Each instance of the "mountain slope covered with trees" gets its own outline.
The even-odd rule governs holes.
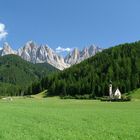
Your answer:
[[[95,96],[99,97],[108,95],[108,91],[109,81],[111,80],[113,83],[113,89],[117,88],[118,87],[122,93],[128,92],[132,90],[140,87],[140,40],[139,42],[122,44],[108,49],[106,49],[92,57],[84,61],[77,65],[72,66],[72,67],[61,72],[59,72],[42,79],[40,83],[36,86],[40,87],[40,90],[48,89],[48,94],[51,96],[59,95],[62,96],[70,96],[83,95],[87,94],[91,96]],[[29,92],[32,93],[32,91]]]
[[[28,86],[35,81],[37,81],[51,73],[53,71],[57,71],[57,69],[52,66],[48,64],[33,64],[24,60],[18,56],[14,55],[7,55],[0,57],[0,95],[15,95],[20,94],[19,90],[23,90]]]

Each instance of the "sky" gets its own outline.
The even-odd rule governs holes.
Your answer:
[[[77,48],[81,49],[92,44],[98,45],[103,48],[107,48],[118,44],[140,40],[140,0],[0,0],[0,48],[5,41],[9,43],[13,49],[17,49],[23,46],[26,42],[31,40],[35,41],[38,45],[43,44],[48,44],[50,47],[58,52],[69,52],[73,48],[77,47]]]

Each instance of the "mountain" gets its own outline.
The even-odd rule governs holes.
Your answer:
[[[78,63],[78,61],[80,57],[80,51],[76,48],[66,56],[64,60],[65,62],[71,65]]]
[[[34,42],[30,41],[26,43],[23,48],[18,49],[17,54],[17,55],[22,56],[20,57],[27,61],[34,63],[36,63],[36,54],[38,47]]]
[[[69,64],[71,65],[80,63],[82,61],[88,58],[93,56],[97,53],[102,51],[102,49],[94,45],[90,45],[92,46],[85,48],[81,51],[80,51],[76,48],[65,57],[64,61]]]
[[[101,53],[98,53],[94,56],[76,65],[74,65],[67,69],[63,71],[50,76],[47,76],[45,80],[43,79],[41,83],[40,82],[40,86],[44,87],[48,90],[48,94],[51,96],[57,95],[62,96],[73,96],[75,97],[84,95],[97,97],[108,96],[109,88],[109,81],[111,80],[113,84],[113,89],[117,88],[121,91],[122,95],[123,93],[127,93],[137,88],[140,88],[140,41],[138,41],[138,42],[122,44],[108,49],[103,50]],[[80,55],[77,52],[77,49],[74,53],[75,58]],[[44,81],[48,81],[46,85]],[[78,54],[78,55],[75,55],[75,53]]]
[[[2,56],[10,54],[16,54],[17,52],[13,50],[7,42],[5,42],[3,46],[4,47],[0,49],[0,56]]]
[[[18,93],[16,91],[20,89],[23,89],[28,86],[32,83],[36,81],[38,81],[42,78],[46,76],[54,71],[56,71],[58,70],[51,65],[49,64],[33,64],[24,60],[20,57],[16,55],[6,55],[0,57],[0,95],[4,94],[10,94],[8,95],[14,94],[14,95]]]
[[[22,56],[20,57],[27,61],[34,63],[44,63],[46,62],[59,69],[62,70],[65,68],[69,67],[69,65],[65,63],[64,62],[63,58],[55,53],[55,51],[54,51],[49,47],[47,46],[49,45],[44,45],[38,46],[32,41],[30,41],[26,43],[23,48],[18,49],[17,55]]]
[[[15,54],[19,56],[25,60],[34,63],[48,63],[57,68],[58,69],[62,70],[71,66],[71,65],[79,63],[84,60],[94,55],[98,52],[102,51],[102,49],[93,45],[92,45],[88,48],[86,48],[81,51],[80,52],[77,48],[75,49],[64,58],[60,56],[53,50],[47,45],[42,45],[38,46],[37,44],[32,41],[28,41],[24,46],[20,48],[16,51],[12,50],[12,49],[8,43],[4,43],[4,45],[2,49],[0,51],[0,56],[2,56],[10,54]]]

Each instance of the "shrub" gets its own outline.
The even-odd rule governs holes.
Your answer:
[[[68,95],[66,96],[60,96],[61,99],[76,99],[72,96]]]
[[[90,94],[83,94],[85,95],[81,95],[69,96],[71,95],[64,96],[60,96],[61,99],[82,99],[80,100],[85,99],[86,100],[95,99],[94,95],[92,94],[88,95]]]
[[[131,101],[131,97],[129,96],[127,96],[123,95],[121,99],[113,98],[107,97],[103,97],[99,100],[104,101],[118,102],[122,102]]]

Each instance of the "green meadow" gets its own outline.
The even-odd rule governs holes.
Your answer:
[[[103,102],[91,100],[62,100],[56,97],[42,99],[38,98],[24,99],[16,98],[12,101],[6,101],[0,100],[0,140],[140,140],[140,100],[135,101],[118,103],[116,102]]]

